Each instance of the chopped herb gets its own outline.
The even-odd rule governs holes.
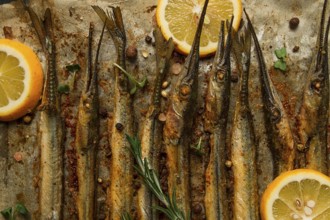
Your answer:
[[[134,77],[119,65],[116,63],[114,63],[114,66],[121,70],[124,73],[128,79],[131,86],[130,94],[132,95],[133,94],[137,91],[137,88],[143,88],[146,84],[147,80],[147,76],[146,78],[145,76],[141,82],[137,81]]]
[[[22,218],[28,220],[30,219],[30,215],[28,210],[27,209],[23,204],[19,203],[17,203],[13,212],[13,208],[11,207],[5,209],[0,212],[1,214],[5,219],[6,220],[15,220],[17,216],[24,217]]]
[[[282,71],[286,71],[286,62],[281,59],[279,60],[277,60],[274,64],[274,66],[276,69],[280,69]]]
[[[283,48],[276,50],[275,49],[275,54],[278,59],[285,59],[287,54],[286,49],[284,46]]]
[[[66,70],[72,73],[73,73],[77,72],[81,70],[81,67],[77,64],[71,64],[73,65],[68,65],[66,66]]]
[[[7,220],[11,220],[13,219],[13,215],[12,208],[10,207],[8,208],[7,208],[3,210],[0,212],[5,219]]]
[[[288,69],[287,68],[286,61],[285,61],[287,54],[286,49],[284,46],[283,48],[275,50],[275,54],[278,59],[274,64],[274,67],[277,69],[279,69],[284,72]]]
[[[127,135],[125,136],[130,144],[130,151],[132,152],[133,156],[136,161],[137,165],[134,167],[140,176],[142,177],[145,184],[149,189],[160,201],[165,207],[156,206],[154,208],[163,213],[171,220],[181,220],[190,219],[188,214],[186,219],[184,212],[177,206],[175,189],[172,193],[172,196],[170,197],[163,192],[161,188],[160,182],[157,175],[150,165],[147,158],[142,158],[141,146],[140,142],[137,138],[133,138]]]
[[[16,206],[15,211],[21,215],[26,216],[29,214],[29,213],[26,207],[22,204],[18,203]]]
[[[69,85],[63,84],[62,84],[58,86],[58,92],[61,94],[68,94],[70,92],[70,88]]]
[[[202,137],[200,137],[198,142],[197,145],[193,146],[190,147],[194,150],[194,151],[196,154],[200,156],[204,154],[203,148],[204,146],[202,144]]]

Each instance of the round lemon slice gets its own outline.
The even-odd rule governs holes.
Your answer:
[[[327,176],[317,171],[309,169],[298,169],[291,171],[285,172],[276,178],[273,182],[269,184],[262,197],[261,202],[261,216],[263,220],[325,220],[330,219],[330,178]]]
[[[43,73],[41,64],[36,54],[27,46],[17,41],[5,39],[0,39],[0,120],[5,121],[11,121],[23,116],[27,113],[33,110],[41,96],[43,81]]]
[[[158,0],[156,15],[157,23],[167,41],[172,36],[177,51],[186,55],[190,52],[200,16],[205,0]],[[200,47],[200,56],[204,57],[215,53],[217,46],[221,20],[230,20],[233,14],[234,16],[233,27],[236,31],[239,26],[242,14],[242,5],[241,0],[210,0],[208,6],[204,22],[201,38]]]

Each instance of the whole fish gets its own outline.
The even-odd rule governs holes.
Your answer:
[[[328,172],[327,157],[327,138],[329,110],[329,83],[328,60],[328,49],[327,45],[328,36],[328,32],[324,33],[325,16],[327,5],[327,0],[325,0],[323,6],[321,18],[319,35],[317,45],[317,53],[309,70],[301,107],[297,119],[297,127],[299,140],[298,143],[298,150],[305,153],[305,164],[301,164],[299,165],[318,170],[326,174]]]
[[[175,190],[176,194],[177,203],[180,209],[184,211],[185,214],[190,213],[190,186],[189,171],[190,167],[189,154],[189,148],[193,119],[195,116],[195,111],[197,102],[197,98],[199,59],[199,52],[200,38],[208,1],[206,0],[201,14],[191,51],[180,74],[172,95],[170,99],[170,104],[166,114],[166,122],[165,122],[163,135],[166,153],[167,153],[168,183],[170,194]]]
[[[114,105],[113,120],[114,122],[109,124],[110,135],[109,140],[112,154],[110,168],[111,181],[107,193],[107,202],[110,209],[107,219],[115,220],[120,219],[123,214],[132,210],[133,198],[133,190],[132,186],[133,178],[133,159],[129,151],[129,144],[124,134],[133,135],[133,119],[132,102],[128,87],[128,81],[126,76],[116,67],[114,69],[115,76],[114,95]],[[126,69],[125,58],[126,36],[121,11],[119,7],[112,7],[111,11],[108,15],[100,8],[96,6],[92,6],[95,11],[106,25],[107,28],[115,44],[117,52],[117,64],[124,69]]]
[[[169,63],[174,47],[172,39],[165,41],[159,27],[154,30],[155,43],[156,45],[156,77],[154,89],[151,99],[146,118],[144,120],[141,137],[141,144],[142,158],[148,158],[154,169],[155,169],[159,166],[157,158],[158,158],[161,145],[161,127],[159,123],[157,123],[157,117],[160,112],[160,98],[161,92],[162,82],[165,76],[169,69]],[[151,195],[151,191],[147,189],[143,184],[138,191],[138,202],[137,206],[138,216],[139,219],[158,219],[157,212],[154,208],[157,204],[155,200]]]
[[[92,47],[94,26],[91,22],[89,30],[88,45],[88,53],[87,72],[85,84],[85,87],[82,92],[78,109],[78,118],[76,128],[75,146],[77,153],[77,172],[79,189],[76,202],[78,210],[79,219],[96,219],[95,211],[96,209],[96,190],[95,186],[97,175],[96,160],[97,150],[99,139],[99,124],[100,124],[98,115],[99,107],[97,71],[98,57],[105,26],[103,27],[98,46],[94,66],[92,63]]]
[[[266,129],[268,137],[268,145],[272,153],[273,161],[273,171],[274,177],[278,176],[282,172],[293,169],[295,156],[295,144],[292,132],[290,127],[288,118],[281,102],[280,98],[275,89],[270,78],[262,52],[254,29],[252,24],[245,10],[244,11],[248,21],[248,25],[252,35],[254,42],[258,60],[261,80],[261,88],[264,110]]]
[[[241,57],[241,61],[242,69],[240,90],[238,98],[236,102],[233,125],[232,125],[231,148],[231,158],[234,182],[233,191],[233,219],[243,219],[255,220],[259,219],[258,198],[257,169],[256,163],[257,159],[256,140],[252,115],[249,103],[249,93],[248,88],[250,63],[251,41],[250,31],[244,31],[243,36],[238,37],[240,46],[243,48],[241,55],[236,57]]]
[[[45,219],[54,220],[63,219],[63,186],[64,166],[63,162],[64,136],[64,130],[63,121],[61,117],[60,104],[60,98],[57,89],[58,85],[56,65],[56,53],[51,12],[49,8],[46,9],[43,22],[43,24],[34,11],[27,5],[25,5],[34,26],[37,32],[47,59],[46,79],[43,92],[41,106],[39,106],[40,112],[41,110],[39,127],[40,135],[41,155],[39,195],[39,205],[40,219]]]
[[[210,79],[206,99],[205,130],[210,133],[210,160],[205,173],[206,182],[205,201],[206,215],[207,219],[219,219],[226,220],[230,219],[229,208],[229,199],[227,193],[227,183],[228,175],[225,163],[228,158],[226,142],[228,116],[230,100],[230,86],[231,64],[230,59],[232,23],[230,24],[227,37],[226,46],[225,45],[225,25],[224,21],[221,21],[219,40],[217,51],[215,56],[210,74]]]

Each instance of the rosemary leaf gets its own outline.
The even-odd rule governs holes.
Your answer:
[[[175,190],[172,192],[172,196],[171,198],[162,191],[160,184],[159,179],[155,172],[151,167],[149,163],[147,158],[142,159],[141,146],[140,142],[137,138],[133,138],[128,135],[125,136],[130,144],[130,150],[133,155],[134,159],[136,160],[137,166],[133,166],[141,177],[142,177],[145,184],[149,189],[161,202],[166,207],[161,207],[157,206],[153,208],[165,214],[169,219],[174,220],[186,220],[185,215],[180,209],[177,205],[176,201]]]

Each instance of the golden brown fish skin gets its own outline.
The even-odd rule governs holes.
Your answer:
[[[50,9],[46,9],[43,22],[42,24],[33,9],[26,5],[26,9],[28,10],[40,40],[47,59],[47,70],[42,99],[42,103],[39,109],[41,110],[39,127],[40,135],[41,155],[39,195],[39,205],[40,219],[46,219],[54,220],[63,219],[63,172],[64,166],[63,162],[64,130],[63,121],[60,114],[60,99],[57,88],[56,54],[53,30],[52,18]],[[43,33],[38,32],[43,31]]]
[[[231,27],[228,31],[226,49],[224,45],[225,34],[224,33],[224,21],[221,21],[221,29],[219,37],[219,43],[212,67],[206,100],[205,125],[206,131],[210,133],[210,146],[211,150],[210,155],[210,160],[205,173],[206,182],[205,199],[204,198],[207,219],[222,220],[230,219],[227,190],[226,186],[228,177],[225,163],[227,159],[227,148],[226,144],[227,126],[230,97],[230,73],[231,75],[230,64],[231,36]]]
[[[97,150],[99,139],[99,119],[98,114],[99,106],[97,76],[97,68],[98,56],[103,34],[104,28],[103,28],[97,51],[93,71],[92,58],[92,38],[94,27],[91,22],[89,32],[88,55],[87,75],[85,83],[85,87],[81,95],[80,102],[78,108],[78,118],[76,128],[75,146],[77,153],[77,175],[79,188],[76,203],[78,211],[78,216],[80,220],[89,219],[95,219],[96,217],[95,213],[96,207],[96,190],[95,186],[97,175],[96,160]]]
[[[233,204],[233,217],[235,220],[246,219],[255,220],[259,219],[258,198],[257,169],[256,163],[257,159],[256,140],[253,121],[253,118],[249,104],[248,93],[248,85],[250,61],[251,39],[250,32],[245,32],[244,36],[242,39],[241,45],[244,49],[241,55],[242,71],[242,78],[240,88],[239,96],[235,107],[234,120],[232,128],[231,145],[231,158],[234,181]]]
[[[154,32],[156,47],[156,77],[154,89],[150,105],[145,119],[142,127],[141,140],[141,144],[142,158],[148,158],[153,167],[157,169],[158,165],[157,158],[159,154],[161,143],[154,143],[158,141],[160,135],[161,137],[161,132],[157,117],[160,111],[160,95],[162,82],[169,68],[169,63],[174,47],[172,39],[166,42],[165,41],[159,28],[155,28]],[[155,198],[154,200],[150,190],[147,189],[143,184],[139,189],[137,193],[137,197],[138,201],[137,208],[138,218],[141,219],[150,219],[148,220],[158,219],[157,210],[153,208],[158,205]]]
[[[114,67],[115,78],[114,93],[114,102],[113,123],[109,123],[108,129],[110,134],[109,139],[112,154],[110,168],[110,186],[107,191],[107,203],[109,207],[109,211],[107,219],[116,220],[121,219],[122,214],[126,212],[131,212],[133,203],[133,189],[132,185],[133,179],[133,159],[129,151],[130,146],[124,134],[133,135],[133,117],[131,97],[129,93],[127,78],[118,68]],[[100,8],[96,6],[92,6],[103,22],[106,22],[106,26],[115,44],[117,52],[117,64],[126,70],[125,58],[126,36],[121,11],[119,7],[112,7],[109,16]]]
[[[249,28],[251,31],[252,37],[254,41],[258,60],[261,77],[261,82],[262,96],[264,108],[266,128],[268,136],[268,145],[272,153],[273,163],[274,177],[285,171],[292,170],[294,165],[295,153],[295,144],[287,115],[284,109],[280,99],[271,81],[261,49],[253,27],[251,22],[246,12],[245,12],[248,22]]]
[[[168,181],[169,193],[171,194],[175,188],[176,192],[177,203],[179,207],[185,213],[190,213],[190,197],[189,162],[189,148],[193,119],[194,118],[197,101],[198,74],[199,60],[199,44],[202,27],[208,3],[208,0],[206,0],[204,5],[191,51],[185,62],[183,69],[179,75],[179,77],[172,95],[170,99],[170,104],[166,114],[166,120],[163,133],[165,148],[167,155],[167,167],[169,172]]]
[[[307,81],[304,92],[302,103],[297,120],[297,128],[299,140],[298,150],[305,153],[305,163],[299,165],[300,166],[318,170],[326,174],[328,173],[327,156],[327,128],[329,105],[329,84],[328,61],[327,59],[328,55],[328,49],[326,45],[328,44],[328,30],[326,31],[325,36],[323,36],[324,32],[325,15],[327,4],[327,0],[324,1],[324,2],[320,25],[319,37],[317,45],[317,55],[313,61],[309,71]]]

